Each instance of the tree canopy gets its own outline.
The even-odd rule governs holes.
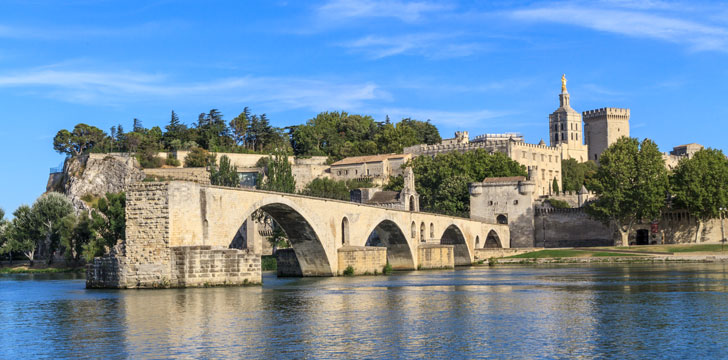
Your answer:
[[[649,139],[644,139],[641,143],[635,138],[622,137],[606,149],[599,158],[600,164],[594,178],[596,192],[599,198],[587,207],[588,213],[593,217],[606,223],[615,225],[621,234],[623,245],[628,246],[628,235],[635,223],[641,221],[651,221],[657,218],[665,206],[668,184],[668,177],[663,158],[656,144]]]
[[[288,156],[284,153],[279,151],[273,156],[269,157],[265,171],[265,177],[257,181],[257,186],[259,189],[287,193],[295,193],[295,180],[292,174],[292,170],[291,165],[288,160]]]
[[[420,206],[423,210],[451,215],[467,217],[469,213],[469,192],[468,183],[479,182],[488,177],[526,176],[525,167],[511,159],[506,154],[500,153],[490,154],[482,149],[478,150],[464,153],[453,152],[445,154],[439,154],[434,157],[422,156],[414,158],[410,163],[413,169],[416,189],[420,196]],[[389,188],[396,189],[391,184]],[[391,182],[398,183],[398,179]]]
[[[562,191],[566,192],[570,191],[575,192],[579,191],[584,184],[588,190],[593,190],[593,180],[592,180],[596,173],[597,169],[597,165],[592,161],[588,161],[580,163],[574,159],[562,160],[561,166],[562,170]]]
[[[719,217],[721,210],[728,208],[728,161],[722,151],[714,149],[705,149],[697,152],[690,158],[682,159],[679,163],[670,179],[674,205],[687,211],[697,219],[696,242],[698,242],[702,223],[710,219]]]

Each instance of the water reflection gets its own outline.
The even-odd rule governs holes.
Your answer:
[[[724,325],[728,319],[728,279],[724,264],[672,264],[668,265],[611,265],[473,268],[453,271],[429,271],[401,273],[391,276],[345,278],[279,279],[265,274],[263,287],[122,291],[84,290],[82,279],[66,274],[36,276],[0,275],[0,358],[61,357],[148,358],[509,358],[717,358],[728,354],[728,332]]]

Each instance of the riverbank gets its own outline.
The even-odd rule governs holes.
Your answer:
[[[694,262],[710,263],[717,262],[728,262],[728,250],[720,244],[688,244],[686,245],[663,245],[619,247],[572,248],[554,249],[543,249],[502,257],[493,257],[480,261],[479,264],[495,265],[500,264],[539,264],[562,263],[637,263]]]
[[[31,274],[54,273],[81,273],[85,272],[85,267],[29,267],[26,265],[19,265],[17,266],[10,266],[0,267],[0,274]]]

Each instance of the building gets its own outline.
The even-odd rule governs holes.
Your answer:
[[[372,188],[365,188],[355,189],[351,191],[350,196],[351,201],[376,206],[416,212],[420,210],[419,203],[419,195],[415,189],[414,175],[411,167],[407,167],[403,172],[404,180],[404,185],[402,191],[383,191],[380,187]]]
[[[681,145],[674,147],[670,153],[663,153],[663,159],[667,168],[670,169],[674,169],[679,163],[679,161],[685,158],[690,158],[697,152],[704,149],[702,145],[695,143],[691,143],[689,144]]]
[[[562,88],[559,97],[560,106],[553,113],[549,115],[549,127],[550,145],[561,149],[562,155],[562,159],[575,159],[581,162],[588,160],[588,151],[587,147],[583,142],[583,128],[581,115],[570,106],[570,96],[566,87],[566,79],[564,74],[562,77]]]
[[[403,165],[412,158],[412,154],[384,154],[380,155],[376,155],[352,157],[348,157],[331,164],[330,170],[331,178],[335,180],[351,180],[355,179],[362,180],[369,180],[376,184],[380,185],[386,183],[391,176],[403,175]]]
[[[630,134],[629,122],[630,118],[630,109],[607,107],[583,112],[585,136],[586,144],[589,150],[588,159],[597,162],[601,153],[620,138],[625,136],[629,138]]]

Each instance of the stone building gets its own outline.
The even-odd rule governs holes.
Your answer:
[[[354,202],[400,210],[413,211],[419,211],[419,195],[415,189],[414,175],[411,167],[407,167],[404,171],[404,185],[402,191],[383,191],[381,187],[355,189],[350,192],[350,200]]]
[[[368,179],[376,184],[380,185],[388,181],[390,176],[394,176],[403,175],[403,165],[412,158],[412,154],[383,154],[376,155],[352,157],[348,157],[331,164],[330,170],[331,178],[337,180]]]
[[[597,162],[600,155],[608,146],[615,142],[621,137],[630,137],[629,121],[630,117],[630,109],[607,107],[583,112],[584,126],[586,144],[589,150],[588,159]]]
[[[566,78],[562,75],[562,90],[559,96],[560,105],[558,109],[549,115],[549,127],[550,145],[561,149],[562,159],[568,159],[572,158],[582,162],[586,161],[588,156],[588,150],[586,145],[584,145],[582,131],[583,129],[581,115],[570,106],[570,96],[566,87]]]
[[[686,158],[690,158],[697,152],[705,148],[701,145],[696,143],[692,143],[690,144],[680,145],[673,148],[673,150],[669,153],[663,153],[662,156],[666,166],[669,169],[674,169],[678,165],[680,160]]]
[[[470,218],[476,220],[487,222],[495,222],[508,225],[511,233],[511,247],[532,247],[534,243],[534,193],[536,189],[535,182],[520,176],[515,177],[505,177],[487,178],[482,181],[470,184]],[[484,247],[488,247],[487,239]]]

